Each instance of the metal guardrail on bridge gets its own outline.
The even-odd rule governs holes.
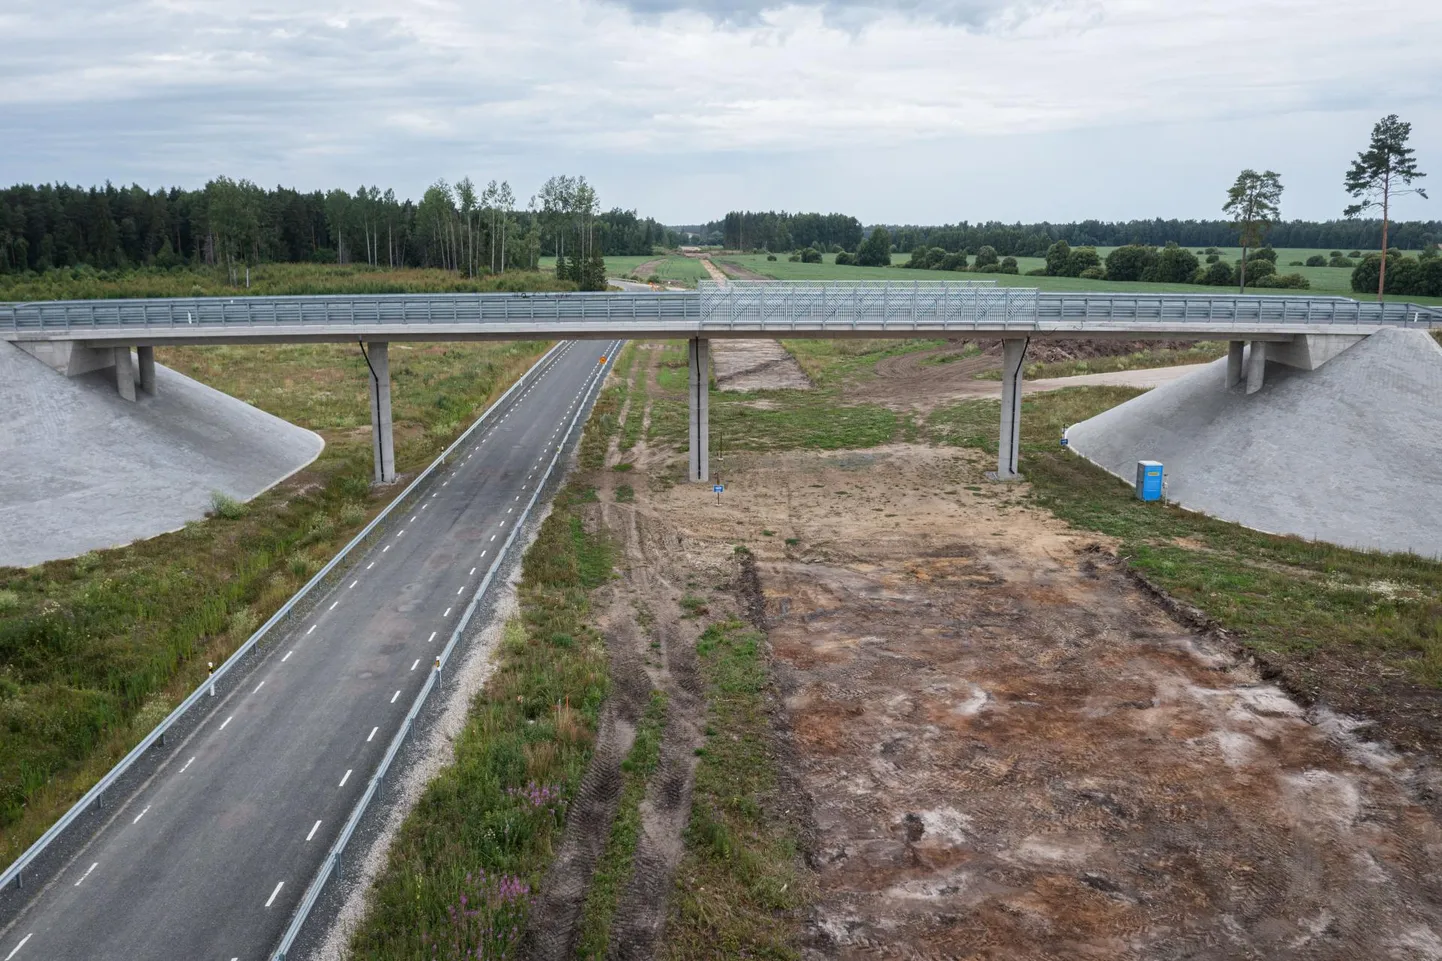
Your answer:
[[[664,334],[682,336],[727,332],[854,331],[871,333],[996,331],[1155,330],[1177,325],[1285,332],[1302,325],[1442,327],[1442,309],[1398,302],[1378,303],[1331,297],[1272,295],[1042,292],[1034,288],[997,287],[993,281],[735,282],[723,286],[704,280],[695,292],[403,294],[61,301],[0,304],[0,339],[94,338],[119,341],[127,332],[178,341],[194,330],[199,339],[220,334],[238,337],[344,337],[351,328],[373,338],[395,328],[393,337],[445,335],[448,328],[462,328],[465,335],[538,336]]]

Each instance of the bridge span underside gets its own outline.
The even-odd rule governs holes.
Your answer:
[[[137,366],[141,396],[152,390],[154,345],[337,342],[364,343],[369,361],[376,482],[389,483],[395,476],[390,436],[389,342],[538,339],[684,339],[690,343],[691,475],[693,482],[709,478],[706,389],[709,378],[709,340],[720,338],[966,338],[1004,341],[1003,393],[997,478],[1016,478],[1025,344],[1036,338],[1227,340],[1230,344],[1229,387],[1245,382],[1248,394],[1260,389],[1267,360],[1309,368],[1383,327],[1442,328],[1442,310],[1406,303],[1366,303],[1346,298],[1216,294],[1086,294],[996,286],[994,281],[929,282],[735,282],[722,286],[702,281],[695,292],[387,295],[62,301],[0,304],[0,337],[66,371],[114,366],[120,395],[135,400]],[[1247,371],[1242,370],[1243,346],[1252,343]]]

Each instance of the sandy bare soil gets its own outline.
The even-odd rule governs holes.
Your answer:
[[[792,354],[775,340],[742,340],[714,339],[710,341],[715,382],[718,390],[732,392],[778,389],[809,389],[812,385]]]
[[[963,451],[898,446],[865,453],[772,455],[735,465],[723,505],[691,485],[639,497],[636,511],[677,530],[685,556],[719,558],[740,540],[758,553],[774,654],[815,825],[814,864],[823,894],[812,919],[810,953],[817,957],[1098,958],[1442,958],[1442,830],[1411,794],[1408,762],[1349,737],[1346,719],[1306,713],[1275,687],[1177,622],[1108,562],[1107,547],[1019,504],[1008,489],[965,490],[985,467]]]
[[[684,844],[702,703],[693,647],[701,622],[681,617],[682,593],[724,583],[738,543],[756,555],[785,735],[775,755],[792,758],[819,897],[809,913],[803,953],[809,958],[1442,959],[1442,829],[1424,805],[1413,761],[1354,738],[1348,718],[1303,709],[1244,662],[1177,620],[1118,568],[1109,544],[1024,505],[1022,488],[982,484],[984,458],[967,450],[898,445],[866,451],[733,456],[723,499],[698,485],[648,486],[646,474],[677,455],[641,445],[626,455],[637,469],[600,477],[600,518],[622,545],[622,576],[601,601],[616,687],[605,709],[597,752],[533,923],[533,957],[568,957],[590,874],[619,791],[621,762],[650,688],[672,697],[660,768],[649,782],[635,872],[617,908],[610,958],[650,958],[664,938],[665,903]],[[655,391],[656,351],[636,366]],[[615,502],[621,483],[635,485],[634,503]]]

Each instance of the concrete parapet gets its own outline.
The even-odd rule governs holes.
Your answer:
[[[1263,341],[1252,341],[1250,347],[1247,358],[1246,383],[1246,394],[1252,394],[1258,392],[1264,385],[1265,372],[1268,344]]]
[[[1242,383],[1244,376],[1244,355],[1245,341],[1235,340],[1229,342],[1226,372],[1226,386],[1228,390]]]
[[[116,384],[118,392],[123,399],[134,402],[136,398],[135,366],[131,352],[129,345],[113,348]]]

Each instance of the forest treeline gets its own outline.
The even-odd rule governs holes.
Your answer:
[[[444,267],[472,276],[508,268],[534,267],[542,254],[583,261],[594,251],[602,255],[649,254],[655,247],[679,244],[679,236],[656,221],[619,208],[602,211],[595,191],[583,177],[560,176],[548,179],[537,194],[522,202],[506,182],[436,181],[417,203],[375,186],[307,192],[217,177],[200,189],[51,185],[18,185],[0,190],[0,273],[19,273],[85,265],[101,269],[212,264],[232,269],[264,262],[365,263],[382,266]]]
[[[1055,242],[1064,241],[1072,247],[1165,246],[1170,242],[1189,248],[1230,247],[1237,243],[1236,225],[1228,220],[1159,219],[1110,222],[1092,220],[1070,223],[1007,224],[996,222],[937,225],[886,225],[894,251],[907,252],[937,248],[950,253],[975,253],[988,246],[1000,256],[1043,257]],[[873,228],[863,230],[858,219],[842,214],[798,214],[740,211],[728,213],[724,219],[698,226],[699,239],[731,248],[779,252],[812,248],[822,251],[854,251]],[[1266,240],[1276,248],[1380,250],[1382,225],[1380,220],[1346,219],[1322,222],[1294,220],[1271,225]],[[1417,251],[1442,240],[1442,221],[1392,222],[1389,247]]]
[[[1052,244],[1062,240],[1074,247],[1112,247],[1129,245],[1163,247],[1170,242],[1189,248],[1230,247],[1237,243],[1237,228],[1231,221],[1158,219],[1121,222],[1084,221],[1066,224],[1008,224],[996,223],[889,227],[895,248],[900,251],[937,247],[950,251],[976,250],[990,246],[1002,256],[1044,256]],[[1380,250],[1382,227],[1381,220],[1345,219],[1321,222],[1295,220],[1271,225],[1266,241],[1276,248]],[[1418,250],[1442,239],[1442,222],[1436,221],[1392,222],[1388,243],[1391,248]]]

